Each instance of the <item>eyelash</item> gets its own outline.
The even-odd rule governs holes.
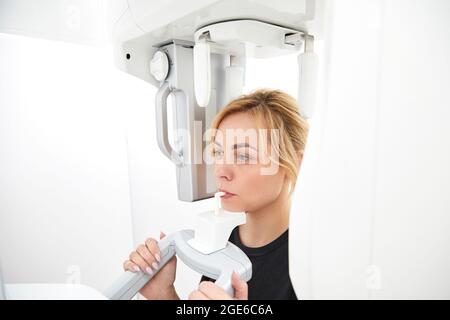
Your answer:
[[[244,154],[240,154],[236,156],[240,158],[239,160],[242,161],[247,162],[252,159],[251,158],[249,155]],[[220,156],[223,156],[223,151],[213,150],[212,154],[214,158],[219,156],[218,154],[220,154]],[[240,157],[245,157],[245,159],[243,159]]]

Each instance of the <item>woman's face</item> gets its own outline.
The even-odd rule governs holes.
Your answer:
[[[268,159],[271,151],[267,142],[259,139],[258,131],[255,120],[249,115],[245,113],[235,113],[224,118],[219,127],[215,136],[214,149],[215,178],[219,190],[228,193],[221,198],[222,207],[226,210],[235,212],[240,211],[251,212],[266,206],[278,198],[282,192],[285,181],[285,172]]]

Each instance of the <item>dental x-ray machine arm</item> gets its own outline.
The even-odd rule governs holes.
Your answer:
[[[175,254],[187,265],[192,269],[212,279],[217,279],[215,283],[226,290],[232,296],[235,294],[231,284],[231,275],[234,270],[242,280],[247,281],[251,279],[251,263],[247,256],[236,246],[232,243],[228,242],[225,248],[212,254],[203,254],[189,245],[189,240],[193,239],[195,233],[191,230],[182,230],[166,237],[158,243],[161,253],[161,260],[156,271],[151,275],[141,272],[135,273],[127,271],[105,292],[105,296],[111,299],[118,300],[124,300],[131,299]]]

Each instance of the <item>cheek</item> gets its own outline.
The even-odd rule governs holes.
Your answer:
[[[254,168],[246,168],[240,172],[240,179],[236,179],[239,183],[239,188],[241,191],[241,196],[242,206],[247,211],[254,211],[269,204],[279,196],[283,186],[284,176],[279,172],[274,175],[262,175],[260,170],[261,169],[255,166]]]

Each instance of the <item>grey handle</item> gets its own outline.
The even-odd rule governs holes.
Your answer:
[[[168,134],[167,113],[167,99],[172,90],[170,86],[169,82],[164,82],[157,92],[155,101],[156,113],[156,128],[157,140],[159,148],[163,154],[177,165],[181,165],[183,161],[179,155],[174,151],[169,142]]]
[[[158,244],[160,251],[161,255],[161,259],[157,269],[152,275],[142,272],[138,272],[134,273],[129,271],[127,271],[115,281],[113,285],[104,293],[107,298],[114,300],[128,300],[134,297],[139,291],[160,269],[164,267],[167,262],[175,255],[175,249],[171,239],[167,237],[159,241]]]
[[[234,297],[234,290],[231,283],[232,272],[234,271],[245,281],[250,280],[252,271],[251,263],[247,256],[236,246],[228,242],[227,247],[212,254],[205,255],[196,250],[189,245],[188,241],[193,238],[194,234],[193,230],[183,230],[167,236],[158,243],[161,253],[161,260],[157,269],[152,276],[142,272],[134,273],[127,271],[103,294],[110,299],[119,300],[126,300],[130,299],[137,294],[142,287],[176,254],[187,266],[201,274],[213,279],[217,279],[215,283],[229,294]]]
[[[224,270],[220,275],[215,282],[216,285],[224,289],[230,296],[234,297],[235,291],[234,293],[234,289],[232,286],[231,277],[232,279],[232,274],[233,270]]]

